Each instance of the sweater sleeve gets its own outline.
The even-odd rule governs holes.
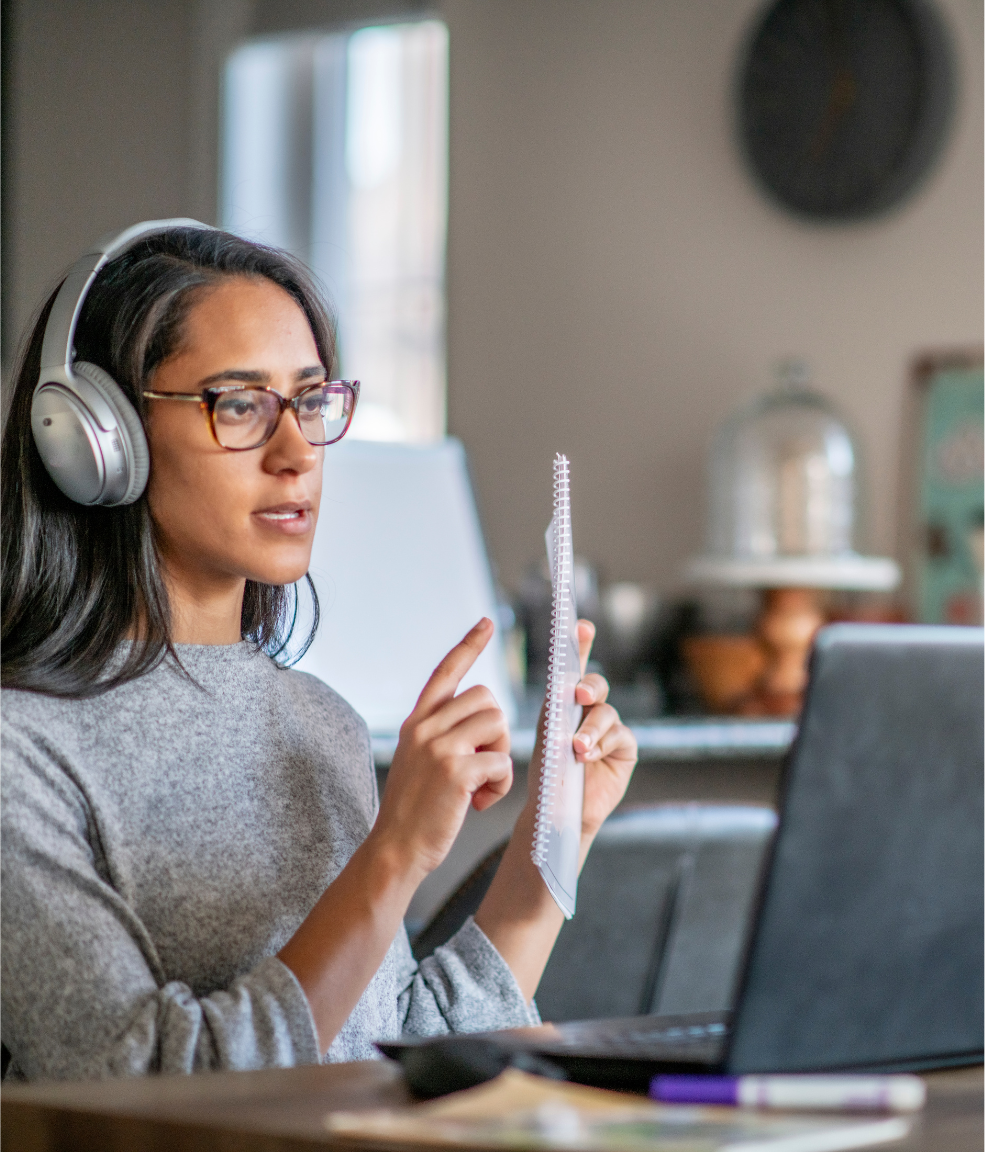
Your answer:
[[[12,1054],[11,1075],[35,1079],[76,1079],[212,1069],[249,1069],[319,1062],[317,1034],[306,998],[291,970],[271,956],[221,990],[197,997],[187,984],[166,980],[150,936],[126,898],[110,884],[99,848],[99,833],[84,794],[66,769],[7,724],[4,737],[0,818],[2,822],[2,984],[0,990],[3,1042]]]
[[[455,935],[418,964],[414,960],[404,932],[400,971],[402,976],[398,999],[398,1018],[405,1033],[420,1036],[485,1031],[541,1024],[535,1003],[526,1001],[512,971],[488,938],[470,917]]]

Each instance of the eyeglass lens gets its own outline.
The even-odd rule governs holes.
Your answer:
[[[213,423],[217,440],[222,447],[240,450],[258,446],[272,434],[281,411],[280,401],[275,394],[258,388],[222,392],[216,400],[213,412]],[[302,393],[296,406],[300,428],[307,441],[314,445],[327,445],[340,438],[344,432],[351,412],[354,397],[349,388],[326,385]]]

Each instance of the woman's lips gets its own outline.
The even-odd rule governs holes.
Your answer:
[[[255,519],[266,527],[283,534],[292,535],[301,535],[310,531],[312,524],[312,519],[309,508],[303,507],[285,507],[268,509],[252,514]]]

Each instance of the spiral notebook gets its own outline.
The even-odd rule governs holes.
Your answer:
[[[558,454],[554,463],[554,516],[545,534],[552,581],[552,621],[543,740],[544,753],[532,857],[555,901],[569,920],[575,913],[584,786],[584,765],[576,761],[572,744],[582,711],[575,701],[575,690],[580,678],[580,668],[573,572],[573,552],[570,509],[569,463],[565,456]]]

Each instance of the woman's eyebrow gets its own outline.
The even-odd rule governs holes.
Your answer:
[[[198,387],[205,387],[223,381],[233,381],[247,383],[269,384],[272,378],[268,372],[258,370],[230,369],[207,376],[198,382]]]
[[[198,381],[198,387],[203,388],[224,381],[232,381],[246,383],[268,385],[272,379],[271,373],[262,370],[228,369],[211,375]],[[325,367],[319,364],[299,369],[294,375],[295,381],[301,382],[316,376],[326,377],[327,373]]]

